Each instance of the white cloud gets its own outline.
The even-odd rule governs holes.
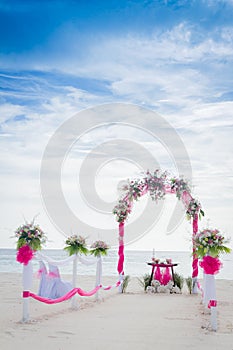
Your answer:
[[[105,96],[68,85],[53,87],[48,82],[44,93],[41,88],[42,81],[38,77],[31,90],[32,96],[44,97],[39,102],[39,110],[23,103],[5,103],[0,106],[1,130],[1,144],[2,184],[1,195],[6,204],[2,214],[2,224],[4,228],[11,220],[11,227],[19,223],[22,210],[27,217],[33,217],[39,210],[43,213],[40,220],[50,227],[40,199],[39,186],[39,174],[41,158],[46,145],[53,132],[66,120],[81,110],[97,104],[116,101],[126,101],[151,107],[162,114],[178,132],[188,151],[193,169],[194,181],[194,191],[207,208],[208,216],[213,218],[216,225],[232,233],[233,226],[230,219],[233,200],[232,193],[232,152],[233,148],[232,129],[232,101],[221,101],[222,94],[232,90],[232,81],[227,76],[231,77],[233,47],[231,27],[219,28],[204,37],[197,29],[185,23],[181,24],[160,35],[156,32],[149,38],[133,35],[117,38],[103,38],[96,43],[92,42],[88,48],[88,55],[83,60],[74,49],[70,57],[62,57],[62,61],[49,52],[46,56],[37,52],[27,53],[27,57],[16,57],[17,66],[20,68],[49,70],[53,67],[62,72],[109,81]],[[122,138],[133,140],[150,151],[160,164],[173,167],[166,150],[159,142],[140,132],[131,128],[113,126],[100,128],[84,136],[72,158],[78,157],[79,162],[88,151],[102,142]],[[104,173],[105,185],[102,178],[97,181],[99,194],[106,198],[113,198],[111,175],[113,169]],[[137,122],[137,116],[126,115],[124,121]],[[54,36],[54,45],[60,45],[62,50],[62,38]],[[66,181],[64,186],[67,192],[72,191],[71,183]],[[13,119],[21,114],[27,118],[18,122]],[[12,98],[19,97],[18,91],[9,93]],[[28,96],[25,89],[21,94],[22,99]],[[102,153],[96,152],[96,156],[105,158]],[[8,56],[11,65],[15,57]],[[71,166],[67,175],[73,175]],[[145,124],[148,130],[153,126]],[[43,87],[46,82],[46,76],[43,80]],[[134,153],[133,148],[129,159]],[[10,85],[15,85],[11,80]]]

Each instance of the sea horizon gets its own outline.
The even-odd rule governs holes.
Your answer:
[[[132,250],[125,248],[125,257],[124,268],[125,274],[134,277],[141,277],[145,274],[151,272],[151,266],[147,265],[152,260],[153,250]],[[188,251],[155,251],[153,255],[163,261],[168,258],[172,259],[173,262],[179,264],[175,267],[175,271],[184,277],[188,277],[192,275],[192,252]],[[0,258],[1,262],[0,267],[0,272],[15,273],[22,273],[22,265],[16,261],[16,248],[0,248]],[[107,256],[103,256],[103,276],[117,276],[118,253],[117,249],[110,249]],[[233,280],[233,272],[232,268],[233,264],[233,251],[229,254],[223,254],[220,258],[223,266],[216,278],[221,279]],[[43,249],[42,252],[50,258],[59,261],[67,258],[68,256],[64,249],[57,249],[53,248],[51,249]],[[82,275],[93,276],[96,274],[96,265],[86,266],[80,263],[78,265],[78,274]],[[60,267],[61,274],[72,274],[72,262],[68,265]],[[33,258],[33,271],[37,273],[38,267],[38,260]],[[199,273],[198,278],[202,278],[202,270],[199,266]]]

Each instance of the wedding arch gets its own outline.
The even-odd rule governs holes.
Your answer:
[[[162,172],[162,171],[158,169],[153,172],[148,171],[138,179],[128,180],[127,184],[122,188],[123,194],[122,194],[113,210],[113,213],[116,217],[116,219],[119,224],[119,237],[118,260],[118,267],[117,267],[120,278],[123,279],[124,273],[124,224],[132,210],[133,206],[133,202],[148,193],[154,202],[164,198],[167,193],[175,194],[177,198],[183,202],[186,212],[187,217],[190,221],[192,225],[193,236],[198,232],[198,221],[201,216],[204,216],[204,212],[201,207],[200,201],[192,197],[189,185],[183,178],[178,178],[174,177],[170,178],[167,171]],[[192,268],[193,292],[196,292],[197,288],[198,264],[198,258],[195,252],[195,244],[193,240],[193,255]]]

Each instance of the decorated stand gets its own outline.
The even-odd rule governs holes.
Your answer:
[[[200,266],[203,270],[203,289],[199,283],[199,287],[202,292],[202,302],[205,308],[209,308],[211,313],[211,329],[215,331],[217,330],[217,303],[216,292],[215,275],[221,270],[222,264],[219,258],[221,253],[230,253],[231,249],[226,246],[227,241],[218,229],[211,229],[207,228],[197,233],[194,237],[194,242],[196,249],[196,254],[200,260]]]
[[[107,291],[113,288],[118,288],[121,284],[120,280],[113,286],[104,286],[101,284],[102,276],[102,260],[101,255],[107,255],[109,247],[104,241],[97,241],[92,244],[90,251],[87,249],[85,239],[80,236],[74,235],[66,239],[66,245],[64,249],[68,252],[70,256],[63,260],[57,261],[48,257],[39,251],[46,240],[45,235],[38,225],[32,223],[20,226],[16,231],[17,245],[17,261],[23,265],[23,313],[22,322],[29,322],[29,296],[41,302],[48,304],[53,304],[62,302],[67,300],[72,299],[72,308],[77,308],[77,302],[76,295],[85,296],[91,296],[96,295],[97,300],[99,297],[98,293],[100,289]],[[78,261],[86,265],[96,264],[96,283],[94,289],[89,292],[77,287],[77,265]],[[40,268],[38,273],[41,278],[38,295],[31,292],[33,276],[32,260],[33,258],[38,260],[40,264]],[[72,284],[61,280],[58,266],[63,266],[73,262],[73,277]],[[80,254],[88,254],[87,252],[94,256],[84,257]],[[49,264],[49,274],[47,271],[45,263]]]
[[[116,219],[119,223],[119,233],[118,268],[119,278],[122,279],[124,275],[124,224],[132,210],[133,202],[137,200],[148,192],[153,200],[157,202],[157,201],[164,198],[166,194],[175,194],[177,198],[183,202],[186,211],[187,217],[192,223],[193,233],[193,237],[198,231],[198,219],[205,215],[204,214],[200,202],[192,197],[190,189],[187,183],[183,179],[173,178],[168,178],[167,172],[162,172],[158,169],[152,173],[148,171],[139,179],[128,181],[128,183],[123,189],[123,194],[114,208],[113,213],[116,217]],[[192,276],[193,280],[193,293],[197,293],[198,259],[197,255],[195,253],[195,242],[193,248]]]

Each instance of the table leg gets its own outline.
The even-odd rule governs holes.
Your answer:
[[[152,266],[152,270],[149,282],[149,286],[151,286],[151,283],[153,278],[155,266]]]
[[[175,288],[175,282],[174,273],[173,266],[171,266],[172,275],[173,281],[173,285]]]

